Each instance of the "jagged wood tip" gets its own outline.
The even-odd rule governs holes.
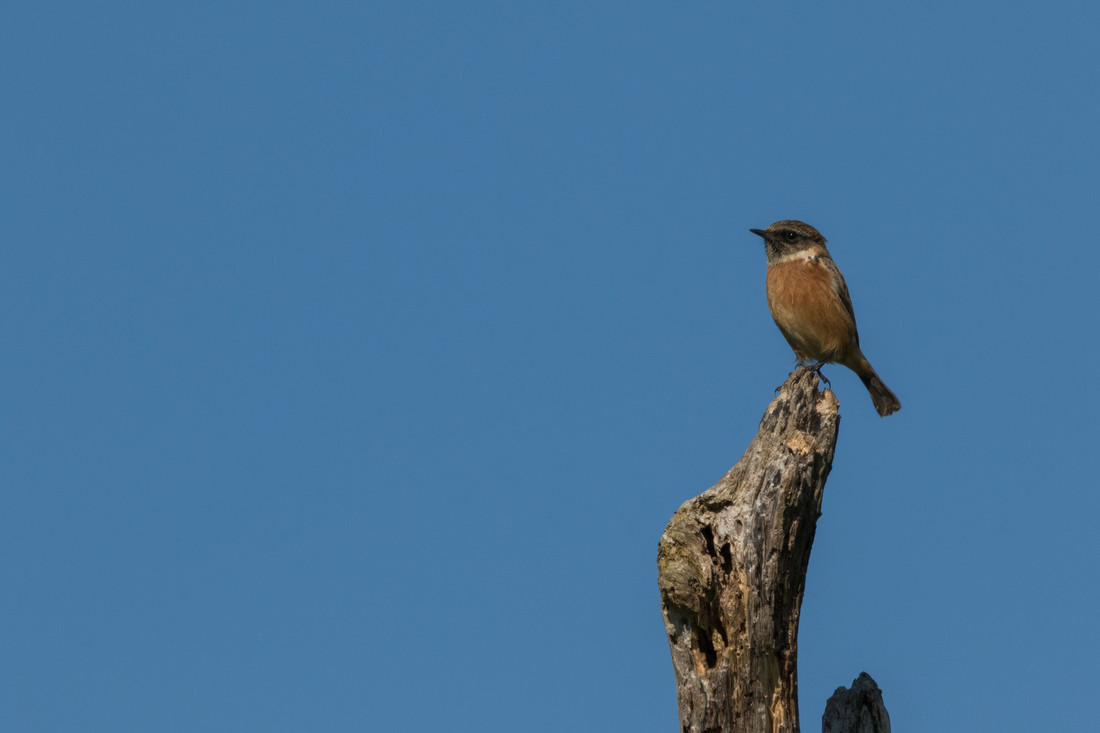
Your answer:
[[[822,720],[822,733],[891,733],[890,720],[883,701],[882,693],[873,679],[866,672],[862,672],[854,681],[851,688],[839,687],[829,699]]]

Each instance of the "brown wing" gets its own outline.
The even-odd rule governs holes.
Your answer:
[[[858,331],[856,327],[854,312],[849,293],[846,283],[839,269],[831,257],[827,256],[819,259],[819,263],[827,269],[830,275],[833,287],[850,318],[852,322],[852,330],[855,336],[856,347],[859,343]]]

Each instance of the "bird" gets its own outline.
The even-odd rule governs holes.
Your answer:
[[[748,230],[764,239],[767,261],[766,290],[769,309],[777,326],[792,348],[801,366],[817,373],[825,363],[840,363],[855,372],[868,390],[879,416],[889,416],[901,408],[899,400],[880,378],[860,349],[858,333],[852,304],[844,278],[826,248],[826,240],[814,226],[795,220],[781,220],[764,229]]]

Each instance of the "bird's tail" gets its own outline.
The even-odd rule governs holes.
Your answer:
[[[861,354],[859,360],[852,367],[868,390],[876,410],[880,416],[889,416],[901,408],[900,402],[893,392],[882,381],[866,359]]]

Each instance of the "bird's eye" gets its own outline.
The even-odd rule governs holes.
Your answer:
[[[793,231],[787,230],[789,231],[784,232],[784,236],[785,240],[789,242],[793,242],[797,240],[797,233]]]

